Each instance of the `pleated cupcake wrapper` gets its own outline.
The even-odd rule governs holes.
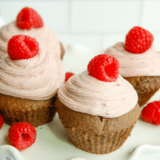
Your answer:
[[[145,105],[155,93],[159,90],[160,86],[159,80],[160,82],[160,76],[157,77],[153,76],[154,77],[150,76],[141,76],[139,77],[124,77],[124,79],[125,79],[132,84],[136,91],[137,91],[139,99],[138,102],[140,106],[141,107]],[[154,83],[153,81],[154,78]],[[139,79],[141,80],[138,80]]]
[[[8,108],[4,106],[5,107],[1,108],[1,113],[4,118],[6,123],[12,125],[13,123],[20,122],[27,122],[31,124],[36,127],[37,126],[42,125],[48,122],[52,121],[53,118],[56,112],[56,108],[54,106],[52,107],[49,106],[46,108],[41,107],[41,108],[34,110],[24,110],[23,108],[15,110],[11,109],[13,108]]]
[[[65,52],[61,52],[61,59],[62,61],[65,53]]]
[[[63,59],[65,53],[65,49],[62,43],[60,42],[61,54],[61,59]]]
[[[154,94],[158,91],[153,92],[152,90],[152,92],[145,94],[141,95],[137,95],[139,96],[138,104],[139,102],[140,107],[144,106],[150,99],[153,95],[154,97]]]
[[[132,130],[134,126],[129,127],[131,128],[127,128],[124,130],[122,130],[119,132],[105,134],[105,137],[104,135],[100,135],[92,134],[91,132],[85,133],[84,133],[81,131],[77,130],[73,128],[64,127],[67,132],[69,137],[74,144],[79,148],[87,152],[89,152],[95,154],[106,154],[116,150],[121,147],[128,137],[129,137]]]

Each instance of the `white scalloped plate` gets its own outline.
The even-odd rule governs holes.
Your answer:
[[[139,145],[144,144],[160,145],[160,126],[156,126],[151,124],[146,123],[140,119],[138,121],[131,135],[122,147],[118,150],[112,153],[105,155],[96,155],[85,152],[75,147],[69,139],[61,123],[58,118],[57,114],[53,122],[44,125],[37,128],[37,137],[36,142],[29,148],[25,150],[20,152],[24,160],[69,160],[77,157],[77,159],[72,159],[75,160],[116,160],[148,160],[152,159],[156,160],[160,159],[160,147],[150,146],[143,145],[134,150],[135,151],[131,153],[129,152]],[[75,45],[77,46],[72,46],[68,47],[68,51],[65,56],[63,62],[66,71],[71,71],[76,73],[80,73],[81,71],[85,70],[90,59],[102,51],[90,49],[80,45]],[[9,126],[5,124],[0,131],[0,145],[9,144],[7,134]],[[160,99],[160,92],[158,92],[152,99],[151,101],[158,100]],[[148,152],[148,148],[153,151]],[[72,50],[73,52],[69,52]],[[79,51],[78,53],[77,48]],[[0,157],[1,160],[1,154]],[[1,152],[1,147],[0,150]]]

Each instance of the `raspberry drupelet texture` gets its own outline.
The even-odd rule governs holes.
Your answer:
[[[144,121],[157,125],[159,125],[160,123],[160,101],[157,101],[149,103],[146,107],[144,107],[141,113],[141,116]]]
[[[8,132],[8,136],[11,143],[11,145],[12,145],[19,150],[21,150],[25,149],[29,147],[35,142],[36,138],[36,131],[34,127],[30,124],[27,122],[20,122],[13,124],[10,128]]]
[[[115,58],[109,55],[105,54],[101,54],[97,56],[96,56],[92,59],[91,60],[88,65],[87,69],[89,73],[89,75],[94,77],[101,81],[110,82],[114,82],[118,78],[119,72],[119,61]]]
[[[65,82],[67,82],[69,78],[73,76],[75,74],[71,72],[66,72],[65,75]]]
[[[151,46],[153,42],[154,39],[152,34],[148,31],[147,30],[137,26],[135,27],[134,27],[130,30],[126,36],[125,45],[125,49],[129,52],[134,54],[138,54],[143,53],[148,50]]]
[[[41,17],[34,9],[27,7],[24,8],[18,13],[16,22],[18,27],[21,29],[26,29],[28,30],[32,28],[39,28],[43,26],[43,21]]]
[[[9,40],[8,45],[8,54],[11,59],[14,60],[28,59],[33,57],[38,54],[39,49],[39,45],[37,41],[33,38],[25,35],[17,35],[15,36],[14,36]]]
[[[1,129],[4,123],[4,117],[3,119],[2,115],[0,115],[0,129]]]

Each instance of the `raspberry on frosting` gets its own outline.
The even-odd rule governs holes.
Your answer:
[[[160,101],[155,101],[150,103],[145,107],[144,107],[141,113],[141,116],[144,121],[157,125],[159,125],[160,123]]]
[[[137,27],[134,27],[130,30],[126,36],[125,45],[125,49],[129,52],[133,53],[134,54],[138,54],[143,53],[148,50],[151,46],[153,42],[154,39],[152,34],[148,31],[145,29],[144,29],[141,27],[135,26]]]
[[[34,127],[30,124],[27,122],[19,122],[14,124],[10,127],[10,128],[8,132],[8,136],[11,143],[11,144],[19,150],[21,150],[25,149],[29,147],[35,142],[36,138],[36,131]]]
[[[16,22],[18,27],[21,29],[26,29],[28,30],[32,28],[39,28],[43,26],[43,21],[41,17],[34,9],[27,7],[24,8],[18,13]]]
[[[116,58],[106,54],[101,54],[97,56],[96,56],[89,62],[87,70],[88,70],[90,76],[92,76],[96,78],[101,81],[110,82],[114,82],[118,78],[119,72],[119,62]]]
[[[71,72],[66,72],[65,77],[65,82],[67,82],[69,78],[73,76],[75,74]]]
[[[8,45],[8,54],[11,59],[14,60],[28,59],[33,57],[38,54],[39,48],[39,44],[34,38],[24,35],[18,35],[14,36],[9,40]]]

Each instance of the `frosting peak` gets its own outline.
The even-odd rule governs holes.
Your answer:
[[[6,54],[7,54],[7,49],[8,41],[15,35],[17,35],[22,34],[27,35],[34,38],[38,41],[40,46],[45,50],[46,50],[53,53],[52,54],[56,57],[60,58],[60,53],[61,55],[60,49],[60,45],[58,40],[56,36],[52,30],[44,23],[43,27],[35,29],[36,28],[29,29],[31,30],[22,29],[18,28],[16,24],[16,21],[12,21],[12,22],[0,28],[0,57],[1,57]]]
[[[92,115],[96,116],[100,116],[108,118],[113,118],[121,116],[125,114],[133,109],[137,103],[138,99],[136,91],[134,89],[130,83],[125,80],[119,75],[117,80],[114,82],[106,82],[100,81],[95,78],[90,76],[87,71],[85,71],[78,75],[75,75],[71,77],[68,81],[61,86],[58,92],[58,97],[63,104],[69,108],[78,112],[86,113]]]
[[[139,54],[134,54],[129,52],[125,50],[123,42],[120,42],[109,48],[103,53],[113,56],[118,59],[118,60],[120,64],[120,75],[122,75],[124,77],[144,76],[159,76],[160,74],[160,52],[156,50],[156,48],[152,45],[150,49],[149,48],[146,52]]]

